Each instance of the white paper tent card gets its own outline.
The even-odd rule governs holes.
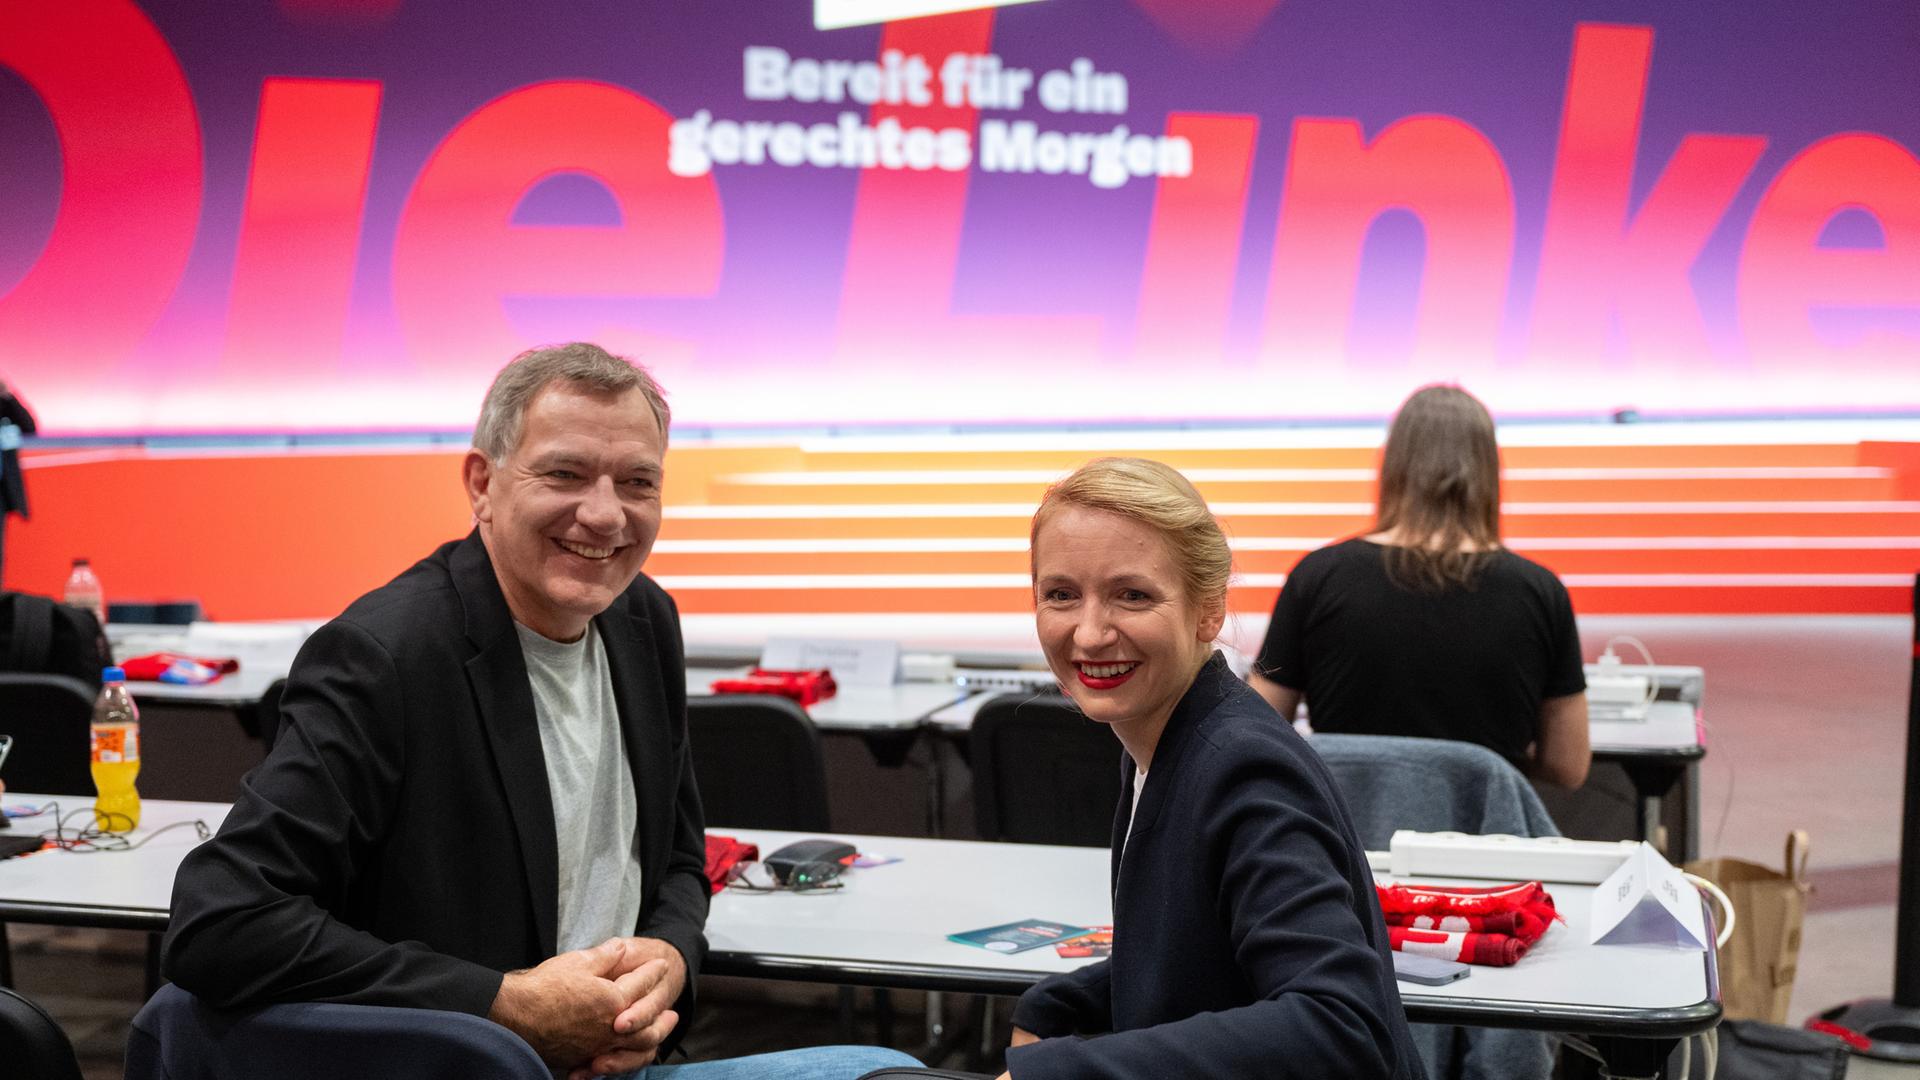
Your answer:
[[[1704,912],[1700,897],[1694,887],[1651,846],[1641,842],[1613,874],[1597,887],[1593,897],[1590,939],[1593,944],[1620,945],[1650,945],[1689,949],[1705,948],[1707,940]]]
[[[777,670],[829,669],[838,685],[845,687],[887,687],[898,681],[900,648],[897,641],[850,639],[807,639],[772,637],[766,643],[760,662],[760,667]]]

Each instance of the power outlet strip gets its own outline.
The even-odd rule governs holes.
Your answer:
[[[1648,677],[1640,675],[1595,675],[1587,678],[1586,695],[1590,703],[1631,705],[1645,703],[1650,696],[1651,681]]]
[[[1635,675],[1604,674],[1588,676],[1586,695],[1590,716],[1595,719],[1636,721],[1646,719],[1652,694],[1652,682],[1647,676]]]
[[[1440,876],[1480,878],[1511,881],[1534,880],[1597,885],[1606,879],[1637,848],[1637,841],[1585,841],[1559,837],[1525,838],[1502,835],[1476,835],[1452,832],[1426,833],[1400,829],[1391,836],[1389,870],[1395,876]]]

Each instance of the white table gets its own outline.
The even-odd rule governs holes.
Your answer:
[[[130,680],[125,684],[138,705],[185,705],[215,707],[239,712],[256,707],[273,683],[286,677],[286,668],[269,669],[243,662],[240,670],[225,675],[214,682],[200,685],[183,685],[152,681]]]
[[[1059,958],[1050,945],[1007,956],[946,940],[946,935],[1035,917],[1085,926],[1111,923],[1108,852],[1104,849],[837,835],[866,853],[903,857],[898,863],[846,872],[843,889],[817,893],[745,893],[727,889],[715,897],[708,925],[708,973],[804,981],[1015,995],[1041,978],[1091,961]],[[1510,968],[1474,967],[1471,977],[1439,988],[1398,984],[1409,1018],[1416,1022],[1523,1028],[1582,1034],[1602,1041],[1619,1057],[1662,1059],[1677,1038],[1708,1029],[1720,1018],[1717,978],[1712,951],[1587,945],[1592,886],[1558,883],[1548,886],[1567,922],[1553,927],[1523,962]],[[763,855],[810,834],[714,827],[713,831],[758,844]],[[1429,883],[1486,884],[1465,879],[1420,878]]]
[[[728,889],[715,896],[708,923],[709,959],[703,970],[721,974],[965,992],[1014,993],[1047,975],[1071,970],[1087,961],[1059,958],[1049,946],[1009,955],[947,941],[946,935],[1034,917],[1090,927],[1112,922],[1106,884],[1108,853],[1103,849],[882,837],[844,836],[865,854],[899,856],[902,862],[846,872],[843,889],[813,893],[752,893]],[[734,829],[715,824],[710,831],[757,844],[762,855],[810,834]]]
[[[1652,703],[1645,718],[1640,720],[1594,719],[1589,723],[1590,741],[1595,752],[1622,755],[1637,753],[1655,754],[1672,751],[1689,753],[1696,757],[1703,753],[1696,708],[1689,702],[1661,700]]]
[[[715,898],[706,931],[710,944],[706,973],[859,985],[1013,994],[1046,976],[1089,961],[1059,958],[1049,946],[1007,956],[948,941],[945,935],[1033,917],[1091,925],[1111,922],[1105,850],[886,837],[844,836],[866,853],[901,856],[896,864],[849,871],[840,890],[812,894],[723,892]],[[1590,886],[1550,885],[1567,923],[1553,927],[1523,963],[1506,969],[1475,967],[1472,977],[1440,988],[1399,984],[1410,1020],[1526,1028],[1585,1034],[1637,1062],[1662,1057],[1676,1038],[1710,1028],[1721,1014],[1712,952],[1586,945]],[[0,862],[0,920],[157,931],[167,925],[173,877],[183,856],[198,842],[192,829],[180,827],[131,852],[44,852]],[[169,824],[199,820],[216,830],[229,809],[225,804],[146,801],[137,840]],[[758,844],[763,854],[807,834],[716,827],[713,831]],[[66,811],[87,805],[84,799],[7,794],[0,804],[33,806],[59,800]],[[15,819],[16,830],[40,819]]]
[[[199,622],[186,626],[161,626],[111,623],[106,630],[116,658],[124,659],[160,652],[173,652],[191,656],[232,657],[239,661],[239,670],[204,685],[182,685],[151,681],[128,681],[128,688],[138,704],[213,706],[238,712],[255,706],[273,683],[286,677],[299,647],[320,623],[309,619],[233,623]]]
[[[229,804],[143,800],[140,827],[127,835],[131,841],[152,840],[131,851],[72,851],[52,849],[0,861],[0,921],[9,921],[159,932],[166,928],[173,879],[183,856],[201,841],[191,823],[202,821],[210,832],[218,829],[229,809]],[[8,793],[0,801],[6,808],[58,805],[62,815],[93,805],[87,796],[47,796]],[[15,818],[6,834],[52,833],[55,823],[52,813],[38,817]],[[90,814],[75,815],[69,825],[83,827],[91,824]],[[161,828],[177,824],[183,826],[160,833]]]
[[[1652,703],[1645,719],[1637,721],[1594,721],[1589,725],[1593,760],[1619,764],[1633,785],[1640,803],[1638,840],[1653,840],[1662,819],[1664,798],[1705,755],[1696,705],[1687,701],[1659,700]],[[1691,858],[1696,849],[1697,805],[1688,808],[1688,834],[1679,845],[1684,857]],[[1698,783],[1690,785],[1690,797],[1697,800]]]
[[[805,708],[817,727],[823,730],[865,733],[916,732],[930,714],[966,697],[969,692],[950,682],[903,682],[883,687],[839,686],[835,695]],[[715,679],[743,677],[750,669],[743,667],[689,667],[686,672],[688,696],[712,696],[711,684]]]

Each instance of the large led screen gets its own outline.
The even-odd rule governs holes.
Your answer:
[[[531,343],[592,338],[653,365],[684,422],[719,425],[1070,423],[1380,415],[1423,381],[1460,379],[1505,413],[1799,414],[1920,408],[1920,13],[1910,0],[1708,3],[1505,0],[1031,0],[918,17],[914,0],[233,0],[224,3],[13,0],[0,12],[0,368],[55,433],[456,428],[470,423],[490,372]]]

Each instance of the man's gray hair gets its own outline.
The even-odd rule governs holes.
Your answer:
[[[518,447],[525,410],[544,388],[557,381],[594,393],[617,395],[640,388],[657,422],[664,450],[671,416],[660,387],[644,368],[591,343],[576,342],[524,351],[498,373],[487,394],[473,436],[473,447],[494,462],[502,460]]]

